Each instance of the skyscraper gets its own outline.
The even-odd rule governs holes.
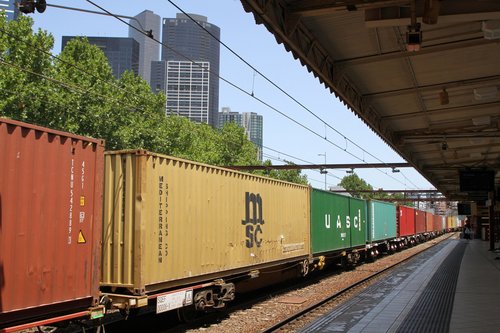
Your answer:
[[[219,75],[220,47],[219,43],[212,35],[220,40],[220,28],[208,22],[205,16],[189,14],[197,23],[193,22],[187,15],[177,13],[176,18],[163,18],[162,43],[168,47],[162,46],[162,61],[166,61],[166,78],[167,112],[173,113],[185,116],[194,121],[207,123],[213,126],[217,126],[219,90]]]
[[[89,43],[96,46],[103,51],[106,56],[113,71],[113,75],[117,78],[119,78],[125,70],[133,71],[135,75],[138,75],[139,59],[139,43],[132,38],[106,37],[86,37]],[[78,37],[72,36],[62,36],[62,50],[70,40]]]
[[[171,60],[166,62],[167,102],[167,114],[175,114],[187,117],[192,121],[214,125],[209,118],[210,112],[209,108],[210,62],[201,62],[179,61]]]
[[[263,116],[253,112],[246,112],[240,113],[231,111],[230,107],[223,107],[221,112],[219,112],[218,119],[218,128],[222,128],[226,122],[233,122],[243,127],[246,135],[249,140],[254,143],[257,148],[257,158],[262,162],[263,154]]]
[[[135,39],[139,44],[139,63],[138,74],[147,82],[151,85],[151,65],[152,61],[158,61],[160,48],[159,43],[142,33],[151,30],[154,38],[159,40],[160,35],[161,17],[149,10],[145,10],[130,20],[130,25],[138,29],[139,31],[129,26],[129,37]]]
[[[0,0],[0,16],[2,11],[5,11],[6,17],[7,15],[7,21],[16,19],[19,14],[19,12],[15,4],[16,0]]]

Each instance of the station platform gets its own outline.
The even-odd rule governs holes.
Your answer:
[[[500,332],[500,255],[499,251],[489,251],[489,242],[480,240],[448,239],[431,248],[406,262],[389,275],[367,288],[362,292],[302,329],[301,332],[420,332]]]

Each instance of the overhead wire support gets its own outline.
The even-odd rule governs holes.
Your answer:
[[[166,0],[202,29],[234,55],[254,71],[254,74],[257,73],[272,85],[317,119],[325,125],[325,127],[327,126],[339,135],[343,137],[346,141],[346,147],[344,150],[339,146],[335,144],[336,147],[348,153],[352,156],[356,158],[361,161],[365,161],[364,156],[362,159],[347,151],[347,146],[347,142],[350,142],[364,153],[366,153],[370,156],[374,158],[381,163],[386,163],[380,159],[366,150],[339,131],[330,125],[320,117],[308,108],[302,103],[292,96],[247,61],[204,27],[186,12],[171,0]],[[413,186],[418,187],[402,173],[401,173],[406,180],[410,182]],[[393,177],[385,173],[386,175],[394,179],[404,185],[406,185]],[[324,140],[330,142],[327,138],[325,131]],[[254,97],[253,86],[251,96]],[[380,172],[384,173],[380,170]]]
[[[385,163],[374,155],[367,151],[342,133],[329,124],[306,106],[295,98],[282,88],[251,64],[214,35],[210,31],[204,27],[181,8],[177,5],[171,0],[166,0],[170,3],[192,21],[211,36],[213,38],[222,45],[229,51],[254,71],[254,73],[257,73],[277,89],[305,110],[326,126],[341,136],[346,140],[346,146],[348,141],[380,162]],[[324,138],[326,139],[326,133]],[[347,151],[347,148],[343,150]]]
[[[210,69],[204,69],[214,75],[234,88],[249,96],[293,122],[313,134],[323,139],[335,147],[341,150],[345,150],[331,140],[326,139],[320,134],[287,115],[263,100],[259,98],[228,80],[224,78]],[[114,17],[126,25],[127,25],[142,34],[149,37],[147,33],[128,23],[122,19],[90,0],[86,0],[86,1],[109,15]],[[181,57],[203,69],[203,67],[198,63],[169,46],[153,37],[153,40]],[[291,96],[278,86],[277,88],[291,98],[297,103],[310,112],[318,119],[340,135],[345,137],[343,134],[329,125],[298,101]],[[246,63],[258,73],[267,79],[264,75],[229,48],[222,42],[216,38],[217,41],[227,48]],[[194,19],[171,1],[167,0],[192,20]],[[356,159],[361,160],[360,158],[351,152],[346,150],[344,151]],[[406,185],[394,177],[385,173],[388,176],[401,184]],[[383,163],[385,163],[370,153],[368,151],[367,153]],[[359,145],[349,139],[354,145],[363,150]],[[382,170],[376,169],[381,172],[384,173]]]
[[[328,164],[304,164],[302,165],[298,164],[276,165],[269,166],[263,165],[257,165],[235,166],[225,166],[225,167],[238,170],[273,170],[271,169],[280,170],[286,170],[319,169],[344,169],[375,168],[382,168],[387,167],[392,169],[396,168],[413,167],[408,163],[373,163],[351,164]]]

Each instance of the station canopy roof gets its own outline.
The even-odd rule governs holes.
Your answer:
[[[371,128],[450,200],[484,200],[487,195],[483,188],[468,189],[460,186],[459,174],[487,170],[495,176],[500,166],[500,0],[418,0],[414,1],[388,0],[241,0],[245,10],[253,14],[257,24],[264,24],[280,43]]]

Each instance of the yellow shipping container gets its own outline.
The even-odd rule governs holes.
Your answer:
[[[458,224],[458,217],[456,216],[448,216],[447,219],[447,228],[450,230],[457,228]]]
[[[290,262],[299,262],[310,257],[310,240],[309,217],[310,212],[309,187],[289,183],[139,150],[129,151],[107,152],[105,158],[105,189],[104,196],[102,286],[127,289],[136,294],[150,294],[159,290],[203,282],[229,275],[242,273]]]

